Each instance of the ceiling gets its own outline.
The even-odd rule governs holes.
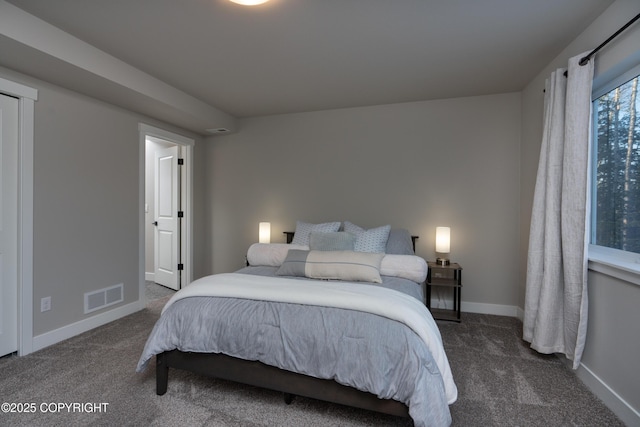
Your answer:
[[[237,118],[276,114],[520,91],[614,0],[274,0],[257,7],[242,6],[222,0],[8,0],[6,1],[144,72],[203,102]],[[6,56],[8,67],[14,65]]]

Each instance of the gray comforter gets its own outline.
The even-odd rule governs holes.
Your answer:
[[[392,399],[405,403],[416,426],[447,426],[452,423],[441,374],[424,342],[411,330],[402,323],[369,313],[343,309],[231,298],[192,297],[177,301],[165,311],[156,324],[146,344],[138,364],[137,371],[143,371],[154,355],[174,349],[191,352],[220,353],[247,360],[257,360],[271,366],[324,379],[332,379],[344,385],[375,394],[380,398]],[[402,289],[420,299],[422,294],[419,286],[408,280],[384,276],[382,286]],[[263,267],[251,267],[238,271],[242,273],[271,275],[272,269]]]

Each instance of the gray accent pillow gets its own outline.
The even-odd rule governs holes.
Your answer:
[[[297,221],[296,228],[293,239],[291,243],[294,244],[308,246],[309,244],[309,236],[312,231],[327,232],[336,232],[339,230],[341,223],[339,222],[332,222],[317,224],[306,223],[301,221]]]
[[[297,250],[291,249],[288,253],[286,258],[275,274],[281,276],[291,276],[330,280],[359,281],[377,283],[381,283],[380,270],[381,261],[385,255],[381,253],[369,253],[350,251],[315,251]]]
[[[356,234],[356,241],[354,250],[360,252],[385,253],[391,225],[387,225],[366,230],[348,221],[345,221],[344,226],[344,231]]]
[[[309,236],[309,250],[331,251],[346,250],[353,251],[355,247],[356,236],[354,234],[346,232],[320,232],[312,231]]]
[[[284,276],[288,276],[305,277],[305,268],[307,257],[310,251],[304,250],[300,250],[290,249],[288,252],[286,257],[282,264],[276,272],[276,275]]]
[[[410,255],[414,255],[413,242],[410,234],[408,230],[404,229],[391,229],[389,235],[386,247],[386,254]]]

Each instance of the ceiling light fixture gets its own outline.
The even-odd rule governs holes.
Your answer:
[[[248,6],[252,6],[261,4],[265,3],[270,0],[229,0],[232,2],[239,4]]]

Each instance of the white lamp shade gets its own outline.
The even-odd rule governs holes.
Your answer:
[[[270,243],[270,231],[271,227],[270,222],[260,222],[259,225],[259,243]]]
[[[450,227],[436,227],[436,247],[435,251],[439,253],[450,253]]]

